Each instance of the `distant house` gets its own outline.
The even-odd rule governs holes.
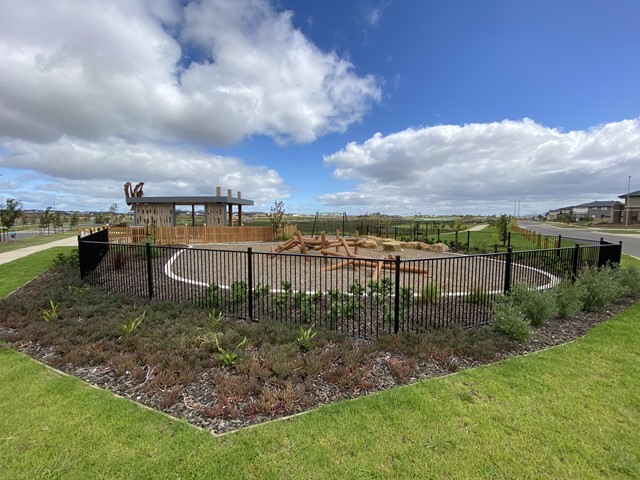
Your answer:
[[[625,200],[624,206],[624,210],[622,213],[622,222],[624,222],[628,210],[628,221],[631,223],[638,223],[640,219],[639,220],[640,204],[640,190],[632,192],[628,194],[620,195],[617,197]],[[626,204],[628,199],[628,205]]]
[[[588,220],[597,223],[619,223],[621,216],[622,206],[621,202],[615,201],[595,201],[593,202],[585,203],[573,207],[573,214],[577,221]]]
[[[568,206],[570,207],[565,207],[557,209],[551,210],[546,214],[547,219],[553,221],[557,219],[559,215],[567,214],[571,215],[573,218],[573,206]]]
[[[590,221],[596,223],[620,223],[623,206],[621,202],[615,201],[595,201],[573,206],[564,207],[547,212],[547,219],[552,220],[557,219],[559,215],[568,214],[576,221]]]

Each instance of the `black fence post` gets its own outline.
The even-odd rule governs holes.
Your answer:
[[[397,227],[394,227],[394,240],[397,240]]]
[[[504,282],[504,286],[503,290],[504,294],[508,294],[510,290],[511,282],[512,257],[512,248],[508,246],[505,261],[505,269]]]
[[[395,284],[394,319],[394,332],[396,335],[399,331],[399,324],[400,302],[400,282],[401,276],[400,277],[401,262],[401,257],[398,255],[396,255],[395,260]]]
[[[428,223],[425,223],[425,243],[427,243],[429,242],[428,235]]]
[[[507,247],[510,248],[511,248],[511,232],[507,232]]]
[[[555,256],[560,257],[560,249],[562,246],[562,236],[560,235],[558,235],[558,245],[557,247],[558,249]]]
[[[437,243],[440,243],[440,227],[438,227],[437,232]]]
[[[252,251],[252,247],[248,247],[247,253],[248,283],[248,317],[251,322],[254,316],[253,311],[253,293],[254,289],[253,284],[253,271],[252,258],[253,256]]]
[[[470,239],[470,235],[471,231],[469,230],[467,230],[467,252],[469,252],[471,248]]]
[[[148,295],[149,299],[152,299],[154,294],[153,287],[152,263],[151,258],[151,245],[147,240],[146,245],[146,251],[147,269],[148,291]]]
[[[573,252],[572,265],[572,279],[574,282],[577,278],[578,270],[579,257],[580,249],[580,245],[576,242],[575,247]]]

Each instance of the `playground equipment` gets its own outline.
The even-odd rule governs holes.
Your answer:
[[[357,230],[355,236],[350,238],[340,236],[340,230],[336,230],[336,238],[329,240],[323,230],[319,238],[303,237],[300,231],[296,232],[292,238],[273,248],[271,253],[275,255],[298,247],[301,254],[307,255],[313,251],[318,251],[325,256],[344,257],[348,258],[329,266],[323,268],[322,271],[333,271],[351,266],[357,271],[362,267],[373,269],[371,279],[375,281],[379,278],[382,269],[396,270],[396,264],[388,260],[396,260],[392,254],[385,259],[376,259],[358,254],[358,249],[367,242],[360,238]],[[409,273],[427,275],[428,268],[400,265],[400,271]]]

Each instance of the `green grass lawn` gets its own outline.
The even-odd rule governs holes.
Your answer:
[[[328,406],[285,421],[277,421],[216,438],[181,421],[177,421],[51,370],[12,349],[0,349],[0,478],[22,479],[43,478],[272,478],[495,478],[499,479],[526,478],[640,478],[640,356],[640,302],[634,306],[570,344],[491,365]],[[57,254],[69,248],[49,250],[0,266],[0,279],[10,274],[23,283],[44,270]],[[640,260],[624,255],[623,265],[640,265]]]
[[[76,235],[75,231],[71,231],[73,232],[58,233],[50,235],[39,236],[16,240],[12,240],[5,242],[0,242],[0,253],[16,250],[22,248],[49,243],[55,241],[71,237]]]
[[[452,375],[325,407],[286,421],[278,421],[217,438],[186,424],[91,387],[78,380],[55,372],[11,349],[0,350],[0,478],[330,478],[640,478],[640,351],[640,302],[571,344]],[[0,267],[3,276],[9,264]]]
[[[59,253],[68,253],[75,247],[54,247],[43,251],[38,252],[0,266],[0,298],[4,297],[45,272],[53,265],[53,261]]]

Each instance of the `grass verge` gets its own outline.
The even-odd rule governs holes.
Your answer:
[[[59,253],[68,253],[75,247],[54,247],[49,249],[21,258],[0,266],[0,298],[4,297],[45,272],[53,265],[53,262]]]
[[[73,378],[57,374],[13,350],[0,350],[0,460],[4,478],[274,478],[636,478],[640,477],[640,387],[637,380],[640,374],[640,302],[571,344],[446,377],[324,407],[287,421],[278,421],[218,438],[89,386]]]
[[[0,242],[0,253],[4,253],[10,251],[32,246],[40,245],[63,239],[72,237],[76,235],[75,231],[73,232],[58,233],[50,235],[31,237],[29,238],[4,242]]]

